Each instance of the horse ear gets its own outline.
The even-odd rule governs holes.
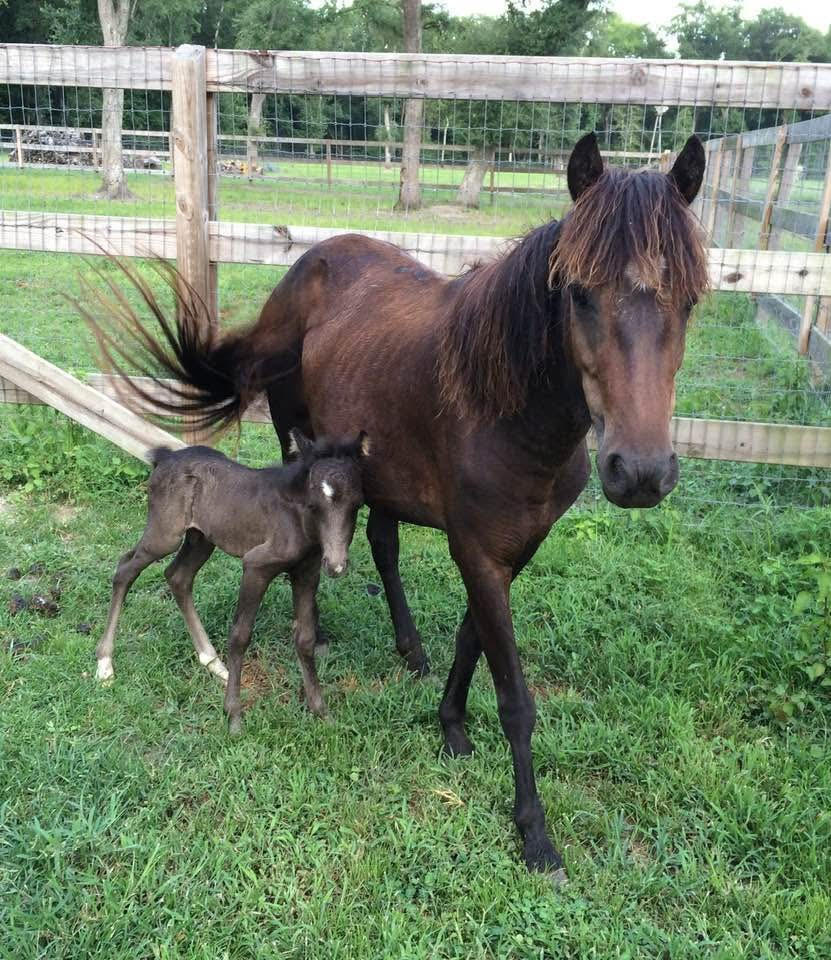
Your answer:
[[[567,171],[567,182],[569,191],[573,201],[577,200],[582,193],[596,182],[603,172],[603,162],[598,148],[595,133],[588,133],[577,142],[570,156]]]
[[[705,169],[706,160],[704,148],[699,138],[693,134],[686,142],[668,175],[673,181],[688,204],[692,203],[697,195],[703,180]]]
[[[303,457],[311,450],[314,445],[312,441],[308,438],[297,428],[292,428],[289,433],[289,453],[293,454],[297,454]]]
[[[371,455],[371,442],[367,432],[362,430],[358,435],[354,444],[358,458],[365,458]]]

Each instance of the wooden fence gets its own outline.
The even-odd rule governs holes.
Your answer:
[[[786,238],[798,238],[815,253],[828,255],[831,245],[831,113],[805,121],[708,140],[706,146],[708,157],[707,177],[699,202],[699,210],[711,240],[733,246],[745,221],[758,223],[758,249],[765,251],[795,245]],[[819,367],[826,378],[831,377],[831,299],[820,290],[807,292],[801,312],[781,298],[782,291],[759,291],[761,307],[793,334],[799,352],[810,357]],[[806,172],[802,163],[804,145],[825,143],[823,166],[812,170],[818,193],[815,209],[806,212],[794,202],[795,189]],[[772,147],[766,173],[764,197],[750,197],[757,153],[761,147]]]
[[[170,49],[0,45],[0,84],[107,87],[173,91],[172,139],[176,197],[176,219],[156,219],[0,210],[0,248],[93,254],[106,250],[118,255],[176,257],[181,272],[217,314],[217,263],[291,264],[320,239],[346,231],[289,224],[270,225],[228,222],[218,217],[215,172],[218,157],[217,94],[223,92],[318,94],[412,98],[487,99],[611,105],[620,104],[831,110],[831,65],[547,58],[525,58],[207,50],[193,45]],[[683,453],[694,456],[831,467],[831,428],[679,418],[674,426]],[[822,244],[804,252],[715,248],[710,251],[711,281],[715,290],[831,298],[831,261]],[[455,274],[474,261],[503,250],[507,241],[492,237],[374,231],[356,231],[398,244],[433,269]],[[724,146],[717,156],[714,191],[721,190]],[[14,373],[6,366],[3,376],[15,383]]]

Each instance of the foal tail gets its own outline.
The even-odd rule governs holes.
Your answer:
[[[291,349],[259,351],[254,327],[221,335],[213,325],[207,306],[191,285],[167,262],[158,258],[153,266],[174,298],[174,318],[171,322],[146,279],[119,259],[108,258],[125,276],[157,323],[161,334],[153,334],[139,317],[124,291],[98,267],[92,268],[107,289],[106,293],[84,282],[84,304],[75,300],[75,305],[93,331],[106,366],[119,376],[120,392],[141,400],[142,408],[157,419],[187,417],[187,428],[213,433],[238,422],[243,412],[257,394],[298,367],[299,353]],[[92,309],[101,307],[101,317],[93,316]],[[146,379],[137,379],[133,372]]]

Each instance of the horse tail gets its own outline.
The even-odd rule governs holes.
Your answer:
[[[110,258],[157,322],[161,334],[153,334],[140,318],[124,291],[98,267],[92,268],[108,292],[84,284],[84,302],[75,301],[75,305],[93,331],[105,365],[118,376],[119,393],[140,401],[142,409],[158,420],[174,417],[186,417],[188,429],[215,433],[240,421],[243,412],[257,394],[298,368],[299,352],[286,343],[278,350],[272,337],[263,352],[257,325],[221,335],[212,322],[208,307],[191,285],[168,263],[158,258],[153,265],[174,298],[174,318],[171,322],[148,281],[121,260]],[[102,309],[100,318],[92,314],[93,305]]]

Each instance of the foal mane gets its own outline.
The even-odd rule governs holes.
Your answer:
[[[621,287],[629,267],[645,287],[654,290],[660,303],[667,306],[695,302],[709,287],[708,260],[699,224],[670,176],[661,173],[608,168],[579,198],[562,222],[551,221],[525,235],[508,254],[491,263],[473,268],[452,283],[456,288],[442,334],[438,364],[439,383],[443,402],[461,415],[477,419],[494,419],[516,413],[526,401],[530,384],[544,374],[553,348],[551,333],[560,318],[560,289],[574,283],[588,288]]]

